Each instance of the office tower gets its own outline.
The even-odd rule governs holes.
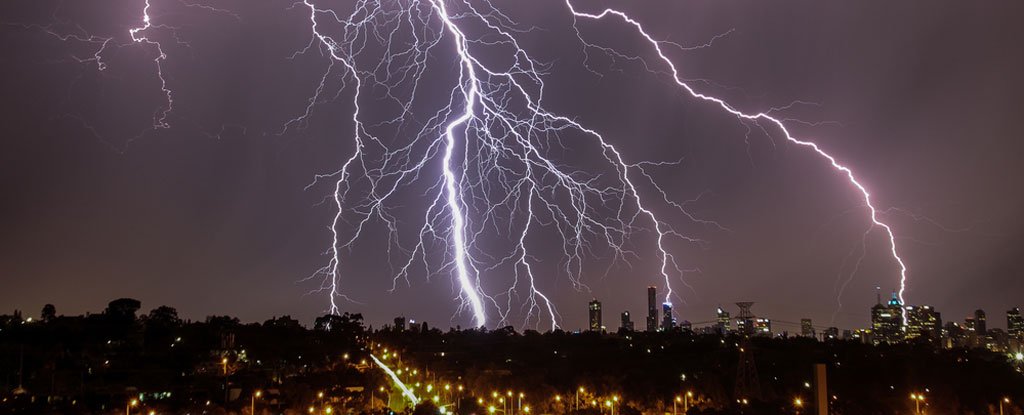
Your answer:
[[[730,313],[724,310],[719,306],[716,311],[717,311],[717,322],[716,331],[720,334],[724,335],[731,331],[731,326]]]
[[[737,302],[736,304],[740,310],[736,319],[736,329],[740,334],[748,336],[754,334],[755,327],[754,326],[754,321],[755,317],[750,309],[754,303],[752,302]]]
[[[1016,339],[1018,341],[1024,341],[1024,317],[1022,317],[1020,309],[1016,307],[1007,311],[1007,328],[1008,334],[1012,339]]]
[[[589,303],[589,331],[602,331],[602,314],[601,303],[595,299]]]
[[[652,286],[647,287],[648,304],[647,329],[648,332],[652,332],[657,331],[658,321],[658,312],[656,300],[656,287]]]
[[[904,340],[904,334],[902,330],[903,323],[902,306],[895,291],[887,304],[878,303],[871,308],[872,333],[874,338],[872,343],[877,344],[884,342],[892,344]]]
[[[406,319],[403,315],[398,317],[394,318],[394,329],[399,332],[404,331],[406,327]]]
[[[930,342],[936,343],[940,342],[942,333],[942,325],[940,313],[930,306],[905,306],[907,320],[905,337],[909,340],[919,338],[923,338]]]
[[[662,325],[661,329],[664,331],[672,331],[675,327],[675,319],[673,315],[671,303],[666,302],[662,304],[663,312],[662,321]]]
[[[984,336],[987,334],[987,330],[986,315],[984,311],[980,309],[974,311],[975,331],[978,336]]]
[[[823,340],[834,340],[839,339],[839,329],[836,327],[829,327],[824,330],[823,336]]]
[[[813,329],[812,320],[808,318],[804,318],[800,320],[801,328],[801,336],[805,337],[814,338],[816,337],[814,327]]]
[[[621,321],[620,330],[623,331],[630,332],[634,331],[634,325],[630,317],[630,313],[627,311],[621,312]]]
[[[756,318],[754,321],[754,333],[759,336],[772,336],[771,320],[767,318]]]

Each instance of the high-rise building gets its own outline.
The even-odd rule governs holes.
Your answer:
[[[892,344],[904,340],[902,305],[894,291],[892,296],[887,304],[883,304],[879,301],[871,310],[873,342],[877,344],[884,342]]]
[[[1024,317],[1022,317],[1019,307],[1015,307],[1007,311],[1007,328],[1008,334],[1012,339],[1016,339],[1018,341],[1024,341]]]
[[[731,326],[730,313],[724,310],[719,306],[716,311],[717,311],[717,321],[716,330],[718,333],[723,335],[729,333],[731,330]]]
[[[816,336],[815,331],[812,324],[812,320],[808,318],[804,318],[800,320],[801,326],[801,336],[804,337],[815,338]]]
[[[589,303],[589,331],[602,331],[602,312],[601,303],[595,299]]]
[[[620,331],[630,332],[634,331],[634,324],[631,319],[629,311],[625,311],[621,313],[621,320]]]
[[[771,324],[771,320],[767,318],[756,318],[754,321],[754,331],[756,335],[761,336],[772,336]]]
[[[909,340],[921,338],[937,344],[941,341],[942,335],[942,323],[940,313],[930,306],[915,306],[909,305],[905,307],[907,319],[905,338]]]
[[[827,327],[823,333],[823,340],[834,340],[839,339],[839,329],[836,327]]]
[[[663,310],[662,325],[661,329],[666,332],[674,330],[675,326],[675,319],[673,315],[672,308],[672,304],[668,302],[664,302],[662,306]]]
[[[748,336],[754,334],[755,330],[755,326],[754,323],[755,317],[751,310],[753,302],[737,302],[736,304],[740,309],[737,317],[736,318],[736,329],[740,334]]]
[[[976,309],[974,313],[975,327],[975,333],[979,336],[984,336],[987,334],[987,330],[986,315],[984,311],[980,309]]]
[[[648,314],[646,322],[646,328],[648,332],[652,332],[657,331],[658,323],[658,311],[656,299],[656,287],[652,286],[647,287],[648,307]]]
[[[398,317],[394,318],[394,326],[395,330],[400,332],[405,330],[406,326],[406,319],[403,315]]]

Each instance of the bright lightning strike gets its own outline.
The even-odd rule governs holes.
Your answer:
[[[677,163],[630,160],[603,135],[571,117],[550,111],[545,102],[545,75],[550,66],[531,56],[516,37],[533,29],[523,27],[487,0],[442,0],[354,1],[343,10],[322,5],[319,0],[300,0],[291,7],[307,12],[311,41],[291,58],[319,52],[328,63],[302,114],[285,123],[284,130],[306,127],[319,105],[350,96],[352,153],[337,170],[318,176],[311,186],[330,181],[335,212],[330,228],[329,261],[313,276],[322,278],[321,290],[328,294],[332,314],[340,311],[338,299],[348,299],[344,293],[345,254],[376,225],[385,229],[388,257],[396,262],[391,289],[419,274],[452,276],[460,311],[470,314],[476,326],[514,324],[559,326],[559,313],[534,270],[550,246],[536,240],[556,234],[562,270],[574,287],[585,291],[584,260],[602,250],[624,264],[645,258],[640,249],[657,258],[657,278],[663,282],[666,304],[676,296],[673,286],[685,272],[670,249],[670,240],[701,242],[680,232],[658,213],[677,210],[691,223],[725,229],[717,224],[694,216],[657,184],[647,169]],[[595,13],[579,11],[570,0],[565,0],[574,30],[586,52],[597,50],[616,59],[639,62],[651,73],[665,72],[688,96],[710,104],[737,118],[744,126],[778,130],[788,142],[812,150],[857,190],[868,210],[872,229],[882,228],[888,238],[890,253],[899,267],[899,299],[904,302],[908,267],[898,254],[893,229],[882,220],[870,193],[851,169],[813,142],[793,136],[787,126],[792,121],[771,115],[781,108],[746,113],[720,98],[700,92],[685,80],[663,49],[667,46],[685,50],[707,47],[731,30],[693,48],[654,39],[636,18],[614,8]],[[599,21],[619,19],[644,39],[657,58],[658,70],[640,56],[587,42],[579,25],[581,21]],[[140,25],[129,29],[131,43],[146,45],[157,51],[153,61],[165,100],[153,115],[153,129],[168,128],[175,98],[164,75],[165,45],[153,38],[152,30],[176,28],[152,23],[150,0],[144,0]],[[59,33],[48,26],[36,26],[64,41],[72,40],[97,45],[94,55],[76,60],[107,68],[102,57],[114,37]],[[601,155],[600,163],[583,163],[571,153],[587,146]],[[230,11],[179,0],[182,5],[226,14],[237,19]],[[411,227],[419,230],[409,237],[403,230]],[[409,207],[410,197],[422,203]]]
[[[879,211],[872,203],[871,195],[864,185],[859,181],[852,170],[839,162],[836,158],[826,152],[813,142],[796,138],[790,132],[783,121],[770,115],[766,112],[756,113],[745,113],[733,107],[722,99],[698,92],[682,79],[676,66],[665,54],[662,48],[662,43],[654,39],[643,27],[639,22],[623,12],[612,9],[606,9],[597,14],[578,12],[570,1],[566,0],[566,4],[575,18],[598,20],[611,16],[616,16],[635,28],[638,33],[649,43],[660,59],[670,70],[673,81],[691,96],[711,103],[716,105],[725,111],[741,119],[756,122],[763,121],[776,126],[778,130],[782,132],[786,140],[797,145],[810,148],[821,157],[825,159],[832,167],[847,178],[848,182],[854,186],[862,196],[869,213],[870,220],[873,226],[882,228],[888,237],[891,255],[898,265],[900,274],[898,295],[901,303],[906,304],[904,297],[907,277],[907,267],[897,251],[894,232],[890,226],[879,219]],[[906,310],[902,321],[906,321]]]
[[[337,62],[353,85],[355,151],[339,170],[316,179],[334,179],[334,199],[338,212],[331,226],[333,238],[328,265],[319,271],[331,299],[331,312],[337,312],[344,252],[360,239],[369,223],[382,223],[389,233],[389,254],[400,253],[406,257],[394,278],[393,286],[408,279],[414,267],[421,267],[429,273],[453,273],[459,292],[460,310],[470,311],[478,327],[493,321],[506,325],[518,298],[525,311],[524,325],[548,322],[553,329],[558,327],[558,314],[552,301],[539,289],[533,269],[530,238],[537,227],[551,227],[560,234],[565,273],[577,288],[586,288],[582,278],[583,260],[597,242],[612,251],[617,261],[638,257],[626,244],[640,229],[650,232],[667,303],[674,297],[673,284],[684,273],[665,244],[667,237],[695,241],[677,232],[656,214],[651,201],[682,211],[642,168],[647,162],[629,162],[602,134],[566,116],[551,112],[543,106],[545,65],[530,56],[514,36],[524,30],[487,0],[476,6],[466,1],[421,0],[386,4],[363,0],[345,14],[307,0],[301,3],[309,10],[313,40],[300,54],[315,47],[332,59],[305,111],[285,126],[305,124],[315,104],[326,100],[326,91]],[[789,142],[811,149],[845,177],[862,195],[873,225],[884,230],[889,238],[891,253],[900,268],[900,299],[905,289],[907,267],[898,254],[892,227],[881,221],[868,191],[851,170],[813,142],[795,138],[782,120],[767,113],[744,113],[720,98],[700,93],[685,82],[662,48],[665,42],[655,40],[635,18],[611,8],[596,14],[580,12],[567,0],[575,31],[586,48],[596,48],[615,57],[647,62],[640,58],[586,42],[576,24],[582,19],[598,21],[614,15],[633,27],[648,42],[677,85],[692,97],[714,104],[742,121],[764,129],[763,122],[776,127]],[[423,119],[414,113],[431,56],[452,53],[459,69],[448,91],[448,102]],[[403,188],[425,182],[427,194],[420,230],[411,247],[402,245],[394,200]],[[604,156],[604,174],[567,167],[561,140],[568,138],[589,138]],[[359,106],[367,91],[380,91],[395,107],[395,117],[366,122]],[[489,253],[482,242],[491,229],[502,229],[515,236],[512,248],[500,255]],[[513,266],[514,279],[504,288],[487,274],[500,266]],[[440,264],[431,262],[434,244],[442,244],[445,254]],[[641,182],[661,196],[650,200],[642,195]],[[354,224],[346,238],[339,233],[342,222]],[[504,54],[503,64],[487,58],[494,54]],[[684,211],[687,217],[701,224],[718,225],[695,218]]]
[[[638,231],[650,232],[668,301],[673,295],[672,283],[684,273],[666,246],[668,237],[693,242],[658,217],[636,182],[653,187],[669,208],[682,210],[682,205],[671,201],[643,169],[645,162],[631,163],[598,132],[560,114],[551,113],[543,105],[545,66],[523,49],[514,35],[523,29],[487,1],[479,8],[467,2],[421,1],[387,3],[360,1],[347,13],[317,6],[312,0],[305,0],[314,40],[295,56],[316,48],[331,60],[304,113],[286,124],[286,128],[306,124],[316,103],[323,102],[334,69],[340,67],[353,91],[355,153],[336,171],[316,179],[334,179],[334,201],[338,211],[331,227],[333,238],[328,264],[318,272],[331,299],[331,312],[337,312],[343,251],[358,241],[370,222],[383,223],[393,248],[406,256],[392,283],[408,281],[413,268],[422,266],[429,273],[451,272],[459,289],[460,310],[471,312],[476,326],[508,324],[516,306],[525,309],[523,325],[546,323],[557,329],[559,318],[555,305],[537,284],[531,240],[538,228],[552,228],[560,237],[565,273],[577,288],[586,288],[582,278],[583,261],[598,243],[623,262],[639,256],[626,245]],[[414,114],[431,55],[452,52],[459,68],[448,92],[448,102],[422,120]],[[402,246],[394,200],[403,188],[425,183],[427,194],[420,230],[410,246]],[[563,138],[589,138],[604,158],[603,173],[568,167]],[[396,107],[396,116],[370,123],[363,119],[361,99],[369,90],[379,90]],[[483,240],[501,234],[512,235],[513,246],[502,253],[489,253]],[[502,266],[512,267],[513,280],[505,286],[487,274]],[[483,58],[484,51],[495,49],[507,54],[510,62],[499,64]],[[435,244],[444,246],[441,264],[430,262]],[[341,237],[339,225],[352,223],[350,234]],[[410,137],[400,142],[384,135]]]

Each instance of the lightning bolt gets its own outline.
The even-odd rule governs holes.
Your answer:
[[[156,74],[161,84],[160,88],[165,97],[165,102],[163,106],[157,109],[154,115],[154,120],[153,129],[159,129],[168,128],[167,117],[173,108],[173,96],[172,92],[168,87],[166,78],[164,77],[163,66],[163,62],[168,58],[161,43],[146,36],[146,32],[153,28],[169,28],[168,26],[162,25],[153,25],[149,13],[151,7],[150,0],[145,0],[144,6],[142,12],[142,18],[143,26],[131,28],[129,31],[131,38],[134,42],[150,45],[155,48],[157,55],[153,60],[156,70]]]
[[[316,104],[328,100],[330,85],[339,73],[353,89],[355,151],[337,171],[318,176],[310,186],[332,178],[336,213],[331,227],[332,239],[328,263],[313,275],[323,276],[321,288],[331,299],[331,312],[337,311],[344,252],[356,242],[371,222],[383,223],[389,234],[388,254],[404,253],[405,259],[394,275],[393,289],[421,267],[429,274],[450,272],[458,289],[459,312],[469,311],[476,326],[509,324],[517,304],[524,309],[522,325],[546,323],[557,329],[560,316],[550,297],[539,288],[530,240],[541,227],[555,230],[562,240],[563,270],[577,289],[587,289],[582,277],[583,261],[599,243],[611,251],[615,260],[628,262],[638,256],[626,244],[639,231],[650,232],[667,298],[674,296],[673,281],[684,273],[666,246],[668,237],[695,242],[658,217],[638,185],[653,187],[669,208],[685,212],[682,204],[673,202],[644,169],[672,163],[629,162],[601,133],[543,107],[545,66],[522,48],[514,35],[522,29],[488,1],[477,7],[468,2],[422,1],[387,3],[360,1],[346,14],[305,1],[313,38],[295,57],[317,49],[330,61],[303,114],[285,123],[285,129],[306,125]],[[446,104],[421,121],[412,115],[429,56],[442,50],[453,52],[458,67]],[[400,244],[399,223],[389,204],[401,188],[424,181],[428,196],[417,237],[410,247]],[[570,136],[591,139],[606,163],[606,177],[566,166],[562,138]],[[396,105],[398,116],[368,125],[359,108],[363,93],[372,87]],[[483,236],[502,228],[515,246],[501,254],[486,253]],[[397,143],[370,129],[383,126],[411,130],[411,139]],[[513,61],[504,65],[487,62],[480,53],[491,47],[506,51]],[[503,287],[492,276],[500,266],[512,266],[512,281]],[[439,265],[430,262],[434,245],[444,246],[444,261]],[[367,43],[377,39],[384,51],[376,54]],[[718,225],[687,213],[687,217],[703,225]],[[343,238],[338,226],[351,223],[351,232]]]
[[[907,278],[907,266],[897,251],[896,238],[891,226],[879,219],[879,211],[872,202],[872,196],[865,186],[859,181],[853,171],[812,141],[800,139],[792,135],[783,120],[774,117],[767,112],[747,113],[737,109],[722,99],[696,91],[693,87],[683,80],[673,61],[667,57],[662,47],[662,43],[651,36],[638,21],[623,12],[608,8],[596,14],[577,11],[570,0],[566,0],[566,5],[574,17],[595,20],[600,20],[610,16],[616,16],[636,29],[637,33],[645,39],[657,55],[660,61],[669,68],[672,80],[690,96],[713,104],[730,114],[740,119],[754,122],[763,121],[775,126],[783,135],[786,140],[796,145],[808,148],[829,163],[833,169],[845,176],[847,180],[861,195],[868,210],[871,225],[883,229],[888,239],[890,253],[899,268],[899,287],[898,296],[902,304],[906,304],[904,297]],[[906,311],[904,311],[904,322],[906,322]]]
[[[390,2],[355,0],[342,11],[315,0],[298,0],[289,7],[307,15],[311,38],[290,60],[318,52],[327,64],[302,113],[284,123],[281,133],[305,128],[316,115],[318,106],[350,96],[353,151],[335,171],[317,175],[308,188],[329,183],[334,215],[329,227],[331,238],[326,264],[308,278],[320,278],[319,290],[328,295],[332,314],[340,311],[339,299],[354,301],[343,292],[348,253],[373,225],[385,229],[389,264],[393,264],[392,291],[418,274],[451,276],[459,313],[469,313],[475,326],[511,324],[521,309],[519,324],[557,328],[561,317],[534,270],[539,261],[537,253],[551,247],[534,241],[555,233],[561,269],[576,290],[589,289],[583,276],[585,259],[608,251],[614,264],[648,259],[636,251],[638,243],[656,259],[656,277],[664,283],[665,303],[679,297],[673,286],[686,272],[670,249],[670,239],[692,244],[704,242],[679,231],[661,216],[666,211],[681,212],[687,223],[728,231],[721,225],[690,213],[656,182],[650,170],[682,162],[629,160],[607,137],[575,119],[549,110],[545,100],[545,75],[551,66],[533,57],[518,41],[518,35],[534,30],[515,21],[488,0],[402,0]],[[655,39],[636,18],[610,7],[598,13],[579,11],[570,0],[565,0],[576,36],[584,48],[584,66],[591,71],[588,53],[595,49],[617,60],[640,63],[649,73],[667,75],[689,97],[705,102],[738,119],[750,132],[755,126],[771,137],[780,134],[787,142],[809,150],[847,180],[863,199],[871,223],[866,232],[880,228],[888,238],[890,254],[899,267],[899,298],[903,303],[908,269],[898,252],[893,228],[882,220],[870,193],[853,171],[813,141],[792,135],[787,125],[798,121],[773,115],[801,102],[760,112],[744,112],[721,98],[697,90],[692,83],[709,81],[684,79],[664,48],[687,50],[709,47],[732,29],[693,47]],[[165,76],[166,46],[152,37],[152,29],[168,29],[179,43],[174,27],[152,23],[150,0],[143,1],[141,25],[129,29],[132,43],[150,46],[156,53],[153,63],[165,100],[154,112],[153,129],[170,128],[168,118],[174,107],[174,96]],[[651,50],[639,54],[623,52],[586,41],[579,22],[618,19],[644,39]],[[94,56],[78,59],[105,68],[102,56],[112,39],[84,34],[67,35],[39,26],[58,38],[98,45]],[[600,166],[576,167],[572,153],[582,148],[600,153]],[[239,17],[230,11],[180,0],[181,5]],[[406,205],[411,194],[423,202],[413,208]],[[653,53],[657,58],[654,66],[641,56]],[[451,70],[439,67],[448,56]],[[506,241],[511,247],[495,246],[495,241]],[[404,228],[419,230],[407,237]]]

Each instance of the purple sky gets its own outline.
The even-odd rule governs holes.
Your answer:
[[[154,23],[177,27],[178,44],[168,29],[149,32],[165,46],[164,73],[175,100],[167,129],[151,130],[153,113],[163,103],[150,46],[130,44],[129,29],[140,25],[141,2],[87,4],[27,1],[0,4],[0,88],[3,92],[0,163],[0,302],[6,314],[18,307],[33,315],[47,302],[66,314],[100,311],[110,299],[125,296],[141,299],[145,310],[167,303],[190,319],[229,313],[250,322],[288,313],[308,323],[329,305],[315,282],[302,280],[326,263],[332,206],[322,203],[331,186],[306,187],[316,174],[334,171],[352,154],[350,92],[316,107],[306,126],[277,135],[288,120],[302,113],[328,62],[315,53],[287,59],[310,42],[309,13],[286,2],[219,1],[207,4],[232,11],[239,18],[170,0],[151,0]],[[908,302],[936,306],[946,320],[960,320],[975,308],[985,308],[993,327],[1005,327],[1004,311],[1024,303],[1024,242],[1023,143],[1018,122],[1024,106],[1024,56],[1019,52],[1024,8],[1020,3],[888,2],[660,2],[620,3],[657,38],[693,47],[722,34],[710,48],[670,53],[683,75],[704,92],[718,94],[749,113],[807,100],[777,115],[821,124],[790,123],[794,132],[817,143],[856,171],[898,236],[898,246],[909,267]],[[672,200],[687,201],[691,212],[730,230],[701,226],[660,205],[658,215],[706,244],[669,243],[681,266],[697,270],[675,284],[678,317],[696,322],[713,320],[715,306],[754,300],[755,312],[786,322],[812,317],[818,326],[865,327],[878,285],[885,296],[897,287],[898,273],[880,229],[867,235],[865,256],[851,279],[869,217],[856,190],[812,153],[745,127],[713,106],[685,97],[655,63],[652,74],[635,62],[594,57],[588,70],[567,9],[559,2],[495,2],[523,26],[537,28],[520,36],[522,46],[551,66],[545,79],[547,107],[598,130],[630,160],[683,161],[679,166],[651,170]],[[363,313],[376,326],[400,314],[439,326],[470,325],[471,315],[456,313],[457,288],[447,271],[429,278],[420,271],[393,290],[382,228],[377,223],[344,258],[343,291],[359,303],[340,301],[343,310]],[[630,242],[637,255],[630,266],[612,264],[601,250],[585,262],[584,281],[590,289],[575,290],[561,269],[555,242],[539,238],[535,269],[568,329],[585,326],[587,300],[603,300],[606,325],[617,328],[619,311],[629,310],[640,327],[646,307],[645,286],[659,283],[649,234]],[[652,51],[619,20],[579,24],[587,39],[650,59]],[[104,55],[105,71],[70,57],[90,57],[96,44],[59,40],[38,26],[50,25],[55,32],[70,33],[77,27],[95,36],[115,38]],[[426,96],[447,99],[446,71],[458,68],[450,49],[440,48],[430,62],[438,73],[424,88]],[[597,160],[593,145],[569,138],[566,159],[584,166]],[[371,117],[386,118],[387,105],[369,101],[364,109]],[[421,199],[410,195],[402,208],[421,213]],[[496,271],[483,279],[508,280],[508,272]],[[580,10],[599,11],[602,5],[579,2]]]

